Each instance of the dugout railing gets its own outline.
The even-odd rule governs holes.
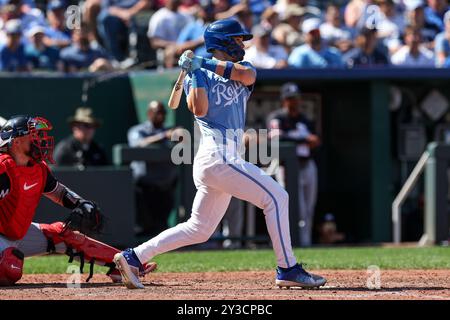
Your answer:
[[[417,183],[422,173],[424,172],[425,192],[424,232],[419,242],[420,246],[436,244],[448,244],[450,234],[449,213],[449,178],[450,144],[433,142],[429,144],[414,168],[392,204],[392,218],[394,243],[400,244],[402,240],[402,220],[401,207],[404,202]]]

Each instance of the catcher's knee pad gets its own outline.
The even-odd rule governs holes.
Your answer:
[[[10,286],[14,284],[21,279],[23,270],[24,254],[18,249],[13,247],[9,247],[0,253],[0,286]]]

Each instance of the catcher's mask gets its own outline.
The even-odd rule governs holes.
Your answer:
[[[30,135],[30,139],[31,147],[30,146],[31,157],[36,161],[47,161],[53,164],[54,137],[48,135],[48,131],[52,130],[52,126],[50,122],[44,118],[40,117],[20,116],[14,116],[6,122],[4,126],[0,130],[0,149],[11,147],[13,140],[19,137]]]

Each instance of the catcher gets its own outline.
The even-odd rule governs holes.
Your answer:
[[[120,273],[115,268],[113,257],[119,250],[88,237],[101,232],[104,219],[96,203],[84,199],[55,179],[46,162],[53,163],[52,155],[54,146],[54,138],[48,134],[52,127],[48,120],[40,117],[16,116],[8,120],[0,130],[0,286],[7,286],[15,284],[22,276],[24,257],[54,253],[62,253],[70,256],[69,262],[75,259],[80,261],[80,268],[82,273],[85,261],[90,263],[90,272],[87,281],[93,276],[93,263],[110,268],[107,274],[115,282],[121,281]],[[37,207],[42,195],[72,211],[69,217],[63,222],[57,222],[50,224],[41,224],[32,222]],[[155,269],[157,265],[153,264],[146,265],[140,276]]]

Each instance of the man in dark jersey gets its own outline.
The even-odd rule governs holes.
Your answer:
[[[294,83],[285,83],[281,89],[281,93],[282,109],[276,111],[270,114],[268,120],[268,126],[271,137],[279,136],[280,141],[290,141],[297,144],[297,154],[299,161],[299,182],[298,186],[299,208],[299,224],[300,228],[299,241],[302,246],[310,246],[312,241],[312,230],[315,206],[317,195],[317,168],[311,153],[312,149],[318,147],[320,143],[319,137],[315,134],[314,127],[310,120],[305,117],[301,110],[301,97],[299,87]],[[284,171],[281,167],[277,179],[280,183],[284,184]]]

